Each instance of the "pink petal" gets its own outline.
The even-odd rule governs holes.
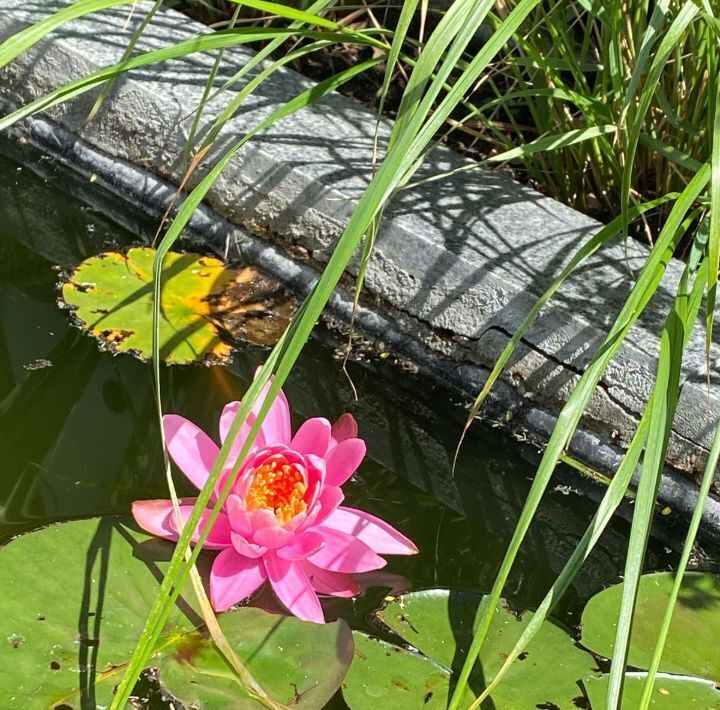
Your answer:
[[[230,548],[219,553],[213,563],[210,575],[210,597],[213,608],[219,612],[224,611],[252,594],[267,578],[262,559],[252,559],[239,555],[234,549]]]
[[[178,529],[171,500],[146,500],[133,502],[132,513],[138,525],[148,532],[162,538],[175,541],[178,539]],[[207,538],[204,547],[210,549],[223,549],[231,545],[229,520],[226,515],[220,511]],[[196,499],[192,498],[179,499],[179,508],[182,521],[186,523],[191,513]],[[193,543],[198,540],[200,531],[204,529],[211,512],[207,508],[202,514],[197,528],[192,537]]]
[[[171,525],[172,502],[168,500],[141,500],[133,502],[132,507],[132,514],[138,524],[142,529],[151,534],[163,538],[176,541],[178,536],[175,526]]]
[[[254,534],[260,530],[268,529],[272,530],[279,529],[279,524],[274,512],[268,508],[260,508],[250,512],[250,517],[253,533]]]
[[[363,440],[356,438],[350,438],[341,442],[326,455],[326,485],[339,486],[343,485],[357,469],[364,457],[366,452],[366,447]]]
[[[360,594],[361,590],[360,586],[353,576],[353,575],[327,571],[315,566],[306,561],[301,563],[302,566],[316,592],[323,595],[328,595],[346,598],[351,598]]]
[[[262,425],[262,432],[267,445],[278,444],[283,444],[288,445],[291,440],[291,424],[290,411],[288,403],[284,393],[280,391],[274,400],[270,408]],[[261,405],[265,400],[270,384],[269,382],[259,396],[253,409],[256,414],[259,410]]]
[[[251,515],[247,510],[244,503],[240,497],[231,493],[226,500],[225,507],[231,529],[247,538],[251,537],[253,529],[251,519]]]
[[[309,514],[306,527],[322,524],[327,517],[335,510],[344,499],[344,495],[341,488],[334,486],[325,488],[320,495],[317,503],[311,510]]]
[[[261,448],[267,445],[280,444],[289,444],[291,439],[290,418],[290,412],[288,403],[284,394],[281,390],[274,400],[253,443],[253,448]],[[269,381],[260,392],[248,416],[241,426],[239,433],[234,442],[232,451],[234,458],[238,456],[260,409],[267,396],[270,385]],[[220,422],[221,439],[223,443],[239,408],[239,402],[232,402],[225,406]]]
[[[331,435],[333,442],[331,442],[333,446],[338,443],[350,438],[357,438],[358,432],[358,424],[352,415],[348,413],[343,413],[332,426]]]
[[[330,422],[326,419],[317,417],[307,420],[302,424],[293,438],[291,444],[291,448],[302,454],[314,454],[322,458],[327,451],[330,440]]]
[[[321,550],[308,558],[309,562],[323,569],[335,572],[348,573],[352,574],[382,568],[387,563],[364,543],[352,536],[345,533],[322,526],[312,528],[323,535],[325,544]]]
[[[198,489],[202,488],[213,466],[219,452],[218,447],[207,434],[190,421],[178,415],[169,415],[163,416],[163,427],[170,455],[179,468]]]
[[[346,533],[355,537],[367,545],[378,554],[394,554],[405,555],[416,554],[419,549],[407,538],[381,519],[362,511],[345,507],[339,507],[325,519],[322,526]]]
[[[264,546],[269,549],[273,550],[286,545],[292,540],[295,535],[292,531],[280,527],[275,520],[274,526],[260,527],[255,530],[253,536],[253,541],[257,544]]]
[[[318,598],[304,570],[298,562],[284,560],[270,553],[263,558],[267,574],[274,591],[279,599],[291,613],[301,619],[318,623],[324,623],[324,615]]]
[[[324,539],[321,534],[313,531],[306,531],[306,532],[296,536],[286,545],[277,550],[277,555],[286,560],[303,560],[307,558],[320,550],[324,544]]]
[[[313,507],[325,485],[326,475],[326,464],[325,459],[313,454],[306,454],[304,458],[307,465],[305,472],[305,479],[307,483],[308,489],[304,497],[304,499],[309,508]]]
[[[226,461],[227,465],[234,466],[250,433],[251,428],[255,421],[255,415],[252,411],[242,424],[234,441],[230,452]],[[230,402],[224,408],[220,418],[220,436],[223,443],[227,437],[230,428],[237,414],[240,404],[239,402]],[[252,450],[263,448],[266,444],[261,427],[253,442]]]
[[[248,541],[241,535],[231,531],[230,536],[233,547],[237,553],[245,557],[255,559],[260,557],[267,552],[267,548]]]

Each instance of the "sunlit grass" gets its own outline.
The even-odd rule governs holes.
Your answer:
[[[476,635],[450,705],[457,707],[508,577],[541,498],[580,421],[594,391],[630,330],[654,295],[681,239],[692,246],[678,294],[661,333],[656,382],[630,446],[589,528],[503,667],[502,674],[524,649],[589,554],[629,486],[631,475],[641,459],[643,475],[636,495],[623,597],[611,674],[608,708],[619,707],[633,610],[654,504],[678,397],[681,360],[705,293],[709,297],[706,321],[708,349],[711,342],[720,247],[720,94],[717,56],[720,25],[708,0],[641,2],[569,2],[456,0],[419,39],[409,33],[414,20],[426,24],[426,2],[403,3],[395,27],[349,28],[328,13],[335,4],[321,0],[304,9],[257,0],[242,3],[273,20],[254,27],[244,22],[224,31],[196,37],[143,54],[126,53],[121,62],[64,86],[0,119],[0,128],[109,82],[131,69],[199,52],[221,51],[243,44],[256,45],[260,53],[219,91],[212,92],[222,53],[209,74],[190,136],[196,135],[207,99],[226,95],[226,104],[199,147],[187,144],[188,166],[195,168],[245,99],[281,66],[338,42],[372,48],[374,57],[333,75],[289,100],[226,150],[180,205],[161,242],[155,264],[155,365],[157,401],[161,401],[157,330],[161,260],[231,159],[257,134],[379,64],[387,64],[379,102],[382,110],[398,65],[408,75],[389,142],[382,152],[376,142],[373,174],[322,275],[251,386],[182,535],[136,649],[117,692],[113,707],[124,707],[140,672],[145,668],[158,637],[233,481],[230,476],[198,543],[191,551],[190,540],[242,423],[264,384],[274,375],[268,395],[238,460],[242,459],[352,257],[364,242],[360,284],[383,210],[399,189],[413,189],[412,178],[440,135],[469,126],[488,144],[492,161],[515,161],[543,191],[582,209],[614,218],[579,249],[531,311],[500,357],[468,419],[468,427],[532,321],[564,281],[609,240],[631,228],[646,234],[653,246],[627,300],[560,413],[488,601],[478,614]],[[1,67],[65,22],[99,10],[129,3],[118,0],[81,0],[9,39],[0,48]],[[300,42],[284,58],[273,54],[289,39]],[[479,29],[490,25],[494,33],[477,49]],[[236,92],[225,92],[256,68],[260,70]],[[694,517],[686,546],[691,544],[700,522]],[[710,489],[705,475],[699,509]],[[665,632],[672,614],[675,597],[667,609]]]

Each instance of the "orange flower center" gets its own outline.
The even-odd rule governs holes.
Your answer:
[[[280,524],[285,524],[297,514],[306,511],[307,507],[304,498],[307,491],[307,486],[303,475],[294,464],[287,463],[284,458],[272,460],[255,469],[252,482],[246,496],[246,505],[248,510],[252,511],[265,508],[273,511]]]

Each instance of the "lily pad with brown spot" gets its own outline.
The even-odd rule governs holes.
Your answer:
[[[233,337],[265,345],[272,344],[286,327],[293,308],[277,282],[250,267],[230,268],[217,258],[198,254],[170,252],[165,258],[162,278],[159,338],[161,358],[166,362],[176,364],[199,362],[222,365],[230,359],[232,348],[223,335],[228,332]],[[131,248],[127,253],[108,252],[91,257],[80,264],[61,285],[62,299],[74,312],[75,319],[105,347],[113,352],[130,353],[142,359],[150,358],[152,347],[153,262],[156,250],[146,247]],[[244,328],[236,326],[244,313]]]
[[[277,280],[251,267],[246,267],[238,271],[238,275],[222,292],[212,295],[209,299],[212,321],[233,340],[246,341],[261,345],[270,346],[277,342],[286,328],[296,309],[295,301],[289,297]]]

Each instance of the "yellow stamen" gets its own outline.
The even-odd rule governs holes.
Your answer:
[[[307,506],[304,500],[307,488],[303,475],[294,464],[287,463],[284,457],[278,457],[257,468],[253,473],[253,480],[246,496],[246,505],[248,510],[269,509],[273,511],[280,524],[284,524],[298,514],[306,510]]]

